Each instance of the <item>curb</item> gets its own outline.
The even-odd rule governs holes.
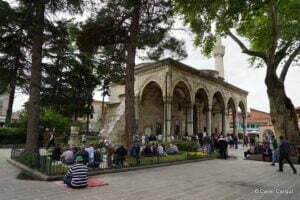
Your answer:
[[[90,171],[87,175],[91,176],[116,173],[124,172],[133,171],[151,168],[155,168],[169,166],[183,164],[205,161],[209,160],[213,160],[215,158],[200,158],[202,159],[187,160],[164,163],[151,165],[146,165],[137,167],[127,168],[115,169],[111,169],[95,171]],[[7,159],[7,162],[16,167],[22,170],[25,174],[34,178],[41,181],[51,181],[62,180],[63,176],[64,175],[49,176],[42,173],[34,169],[32,169],[25,165],[21,163],[11,159]]]

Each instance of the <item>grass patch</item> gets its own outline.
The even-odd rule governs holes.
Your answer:
[[[17,176],[16,178],[19,180],[35,181],[36,181],[38,180],[33,177],[28,175],[23,172],[20,172]]]

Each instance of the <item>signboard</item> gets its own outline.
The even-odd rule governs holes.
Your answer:
[[[3,116],[0,116],[0,122],[4,122],[3,123],[5,122],[5,118],[7,117]]]

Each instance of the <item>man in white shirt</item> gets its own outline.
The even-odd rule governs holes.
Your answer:
[[[73,151],[69,150],[65,150],[67,151],[63,152],[62,156],[61,154],[61,159],[67,164],[73,164],[74,160],[74,155]]]

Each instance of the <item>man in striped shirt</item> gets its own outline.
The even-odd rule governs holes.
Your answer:
[[[87,187],[88,183],[88,170],[87,166],[83,164],[83,160],[82,156],[77,156],[75,160],[76,163],[70,167],[67,173],[64,178],[64,183],[73,188],[82,188]]]

